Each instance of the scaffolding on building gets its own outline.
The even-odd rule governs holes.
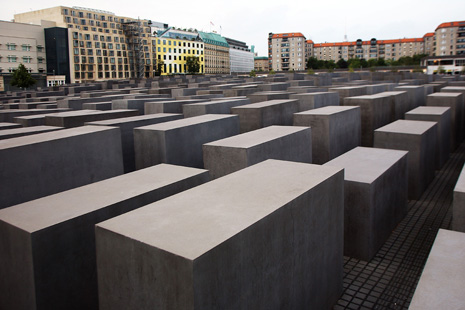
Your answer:
[[[127,40],[127,45],[131,70],[131,72],[135,72],[134,77],[140,78],[144,78],[145,72],[144,53],[144,49],[142,36],[143,30],[142,25],[140,19],[134,21],[130,21],[123,23],[123,32],[125,33]]]

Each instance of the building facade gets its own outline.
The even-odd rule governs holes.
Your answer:
[[[449,22],[443,23],[438,26],[435,31],[435,41],[436,45],[435,56],[465,55],[465,21],[459,21],[455,22]]]
[[[204,43],[205,65],[205,74],[230,74],[230,66],[229,45],[226,40],[222,36],[215,33],[211,33],[199,32],[200,37]]]
[[[198,73],[205,73],[204,44],[201,40],[198,32],[179,30],[181,29],[169,28],[169,29],[158,31],[156,35],[157,37],[155,44],[156,46],[157,61],[162,65],[161,75],[178,74],[188,74],[187,61],[188,57],[197,57],[200,64],[200,69]]]
[[[305,70],[306,54],[307,53],[305,36],[301,33],[295,32],[297,33],[283,33],[277,34],[269,33],[268,40],[268,56],[270,69],[276,71]]]
[[[30,73],[35,73],[46,74],[47,70],[44,29],[42,25],[33,25],[29,24],[0,21],[0,73],[11,73],[22,63]]]
[[[269,68],[268,57],[264,56],[258,56],[254,58],[254,70],[257,71],[269,71]]]
[[[70,82],[75,83],[106,80],[111,79],[123,79],[139,77],[152,77],[155,72],[154,60],[156,59],[155,44],[155,39],[151,33],[150,20],[142,20],[118,16],[111,12],[87,8],[59,6],[15,15],[15,22],[39,24],[43,21],[54,22],[54,27],[65,29],[68,33],[69,72]]]
[[[240,73],[251,72],[254,68],[254,55],[245,42],[240,41],[228,38],[225,38],[229,46],[230,68],[231,72]]]

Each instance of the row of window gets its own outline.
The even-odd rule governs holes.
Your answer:
[[[7,61],[10,63],[16,63],[20,57],[13,55],[8,55],[7,57]],[[23,56],[22,58],[22,62],[25,63],[32,63],[33,58],[29,56]],[[40,64],[44,63],[45,58],[37,58],[38,63]],[[0,59],[2,58],[0,55]]]
[[[203,44],[199,43],[184,42],[180,42],[163,39],[158,39],[157,42],[158,45],[162,44],[165,45],[172,46],[170,45],[176,46],[191,47],[191,43],[193,48],[203,48]]]
[[[17,50],[17,45],[14,43],[7,43],[7,50],[12,50],[10,51]],[[31,51],[31,45],[27,44],[22,44],[21,47],[22,47],[22,51]],[[44,47],[39,45],[37,46],[36,47],[38,52],[44,52]]]

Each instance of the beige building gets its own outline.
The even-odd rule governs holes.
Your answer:
[[[435,31],[435,41],[436,45],[435,56],[465,55],[465,21],[459,21],[455,22],[451,22],[443,23],[438,26]]]
[[[305,70],[306,55],[307,51],[306,44],[306,37],[301,33],[283,33],[277,34],[269,33],[268,41],[269,67],[275,71],[288,71],[293,70],[298,71]]]
[[[111,12],[78,7],[68,7],[61,6],[14,15],[15,22],[40,24],[43,20],[54,22],[55,26],[68,29],[68,35],[70,78],[72,83],[107,80],[108,79],[124,79],[138,77],[153,77],[155,69],[155,39],[152,35],[149,20],[139,20],[115,15]]]
[[[435,33],[433,32],[429,32],[431,33],[428,33],[423,36],[424,44],[424,54],[426,54],[430,56],[434,55],[435,47]]]
[[[29,24],[0,21],[0,73],[10,73],[17,69],[20,63],[22,63],[30,73],[46,73],[46,60],[45,45],[44,28],[40,25],[31,25]]]
[[[198,32],[202,41],[204,42],[205,68],[205,74],[231,74],[230,62],[229,45],[225,38],[220,35],[216,33],[212,33]]]
[[[254,57],[254,70],[260,72],[264,72],[269,71],[269,68],[268,57],[264,56],[259,56],[261,57]]]

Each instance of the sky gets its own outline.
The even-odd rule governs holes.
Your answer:
[[[129,1],[115,0],[111,2],[99,0],[62,1],[52,0],[42,1],[16,0],[3,2],[0,14],[0,20],[12,21],[15,14],[56,6],[77,6],[110,11],[119,16],[146,19],[166,23],[171,26],[209,31],[216,31],[226,37],[246,42],[249,46],[254,45],[259,56],[267,56],[267,38],[269,33],[302,32],[306,38],[318,43],[343,41],[346,34],[348,40],[391,39],[421,37],[428,32],[434,32],[438,25],[444,22],[465,21],[465,0],[444,0],[440,2],[436,0],[399,0],[377,1],[356,0],[346,1],[335,0],[329,1],[265,0],[217,0],[213,1],[199,0],[180,0],[147,2],[143,1]]]

